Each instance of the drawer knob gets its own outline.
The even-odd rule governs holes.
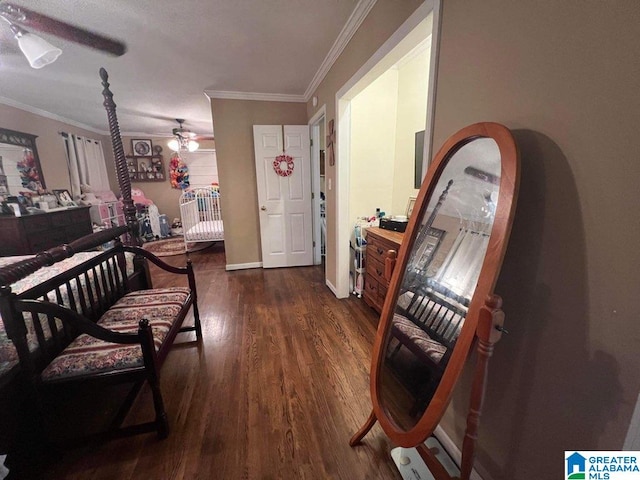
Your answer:
[[[380,255],[382,255],[384,252],[384,250],[378,247],[377,249],[377,253]]]

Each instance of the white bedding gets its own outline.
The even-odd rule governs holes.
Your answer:
[[[189,242],[207,240],[220,240],[224,239],[223,220],[208,220],[206,221],[200,221],[184,232],[185,240]]]

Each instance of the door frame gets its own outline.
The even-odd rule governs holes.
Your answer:
[[[336,172],[335,176],[336,204],[336,256],[335,261],[336,275],[334,292],[339,299],[349,297],[349,260],[350,256],[349,245],[353,219],[349,219],[350,142],[351,100],[367,85],[381,73],[379,65],[382,59],[388,54],[422,21],[433,11],[430,61],[423,161],[423,175],[427,173],[424,166],[431,157],[433,138],[437,68],[440,40],[442,0],[427,0],[418,8],[338,91],[335,96],[336,126]]]
[[[324,130],[326,133],[326,105],[323,104],[308,122],[310,130],[310,137],[312,141],[311,152],[312,193],[313,195],[312,205],[313,219],[313,239],[314,243],[313,254],[314,265],[321,265],[321,224],[320,193],[320,125],[324,125]]]

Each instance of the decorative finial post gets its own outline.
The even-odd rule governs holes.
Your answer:
[[[136,209],[131,196],[131,184],[129,174],[126,165],[126,160],[119,127],[116,112],[116,105],[113,99],[113,93],[109,90],[108,73],[103,67],[99,72],[102,81],[104,102],[103,104],[107,112],[109,126],[112,142],[112,146],[115,159],[116,171],[118,182],[123,201],[123,210],[127,224],[130,228],[130,232],[127,236],[126,243],[132,245],[141,245],[140,239],[136,232],[138,232],[138,222],[136,214]]]

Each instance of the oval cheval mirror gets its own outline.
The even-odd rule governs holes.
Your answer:
[[[436,479],[469,478],[473,464],[475,443],[482,404],[489,358],[503,331],[504,315],[500,309],[502,301],[493,291],[505,252],[514,214],[519,181],[519,165],[516,145],[510,131],[504,126],[494,123],[479,123],[467,127],[450,137],[435,156],[420,191],[397,258],[394,251],[387,252],[386,269],[391,279],[374,344],[371,372],[372,413],[350,442],[351,446],[357,445],[378,420],[391,441],[402,447],[415,447]],[[475,342],[478,350],[459,475],[450,475],[424,443],[433,434],[449,403],[455,386]]]

